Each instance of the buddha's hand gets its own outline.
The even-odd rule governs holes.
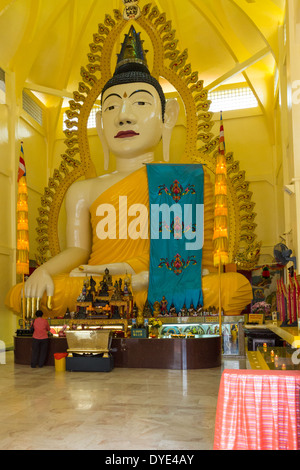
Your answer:
[[[54,293],[54,284],[52,278],[49,274],[46,269],[41,266],[33,272],[25,283],[25,287],[26,307],[27,315],[31,314],[33,315],[38,308],[39,310],[40,300],[46,291],[47,297],[47,307],[51,310],[51,300]]]
[[[70,277],[74,277],[81,276],[88,274],[95,274],[93,275],[100,274],[104,274],[106,267],[107,266],[101,265],[79,265],[81,266],[77,267],[70,272]]]
[[[105,265],[81,265],[70,272],[70,277],[73,277],[89,275],[103,275],[106,269],[108,269],[110,275],[114,276],[117,275],[133,274],[132,268],[126,263],[113,263]]]

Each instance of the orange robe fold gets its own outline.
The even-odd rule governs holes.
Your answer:
[[[149,259],[150,239],[140,239],[142,238],[132,239],[128,235],[126,239],[120,239],[120,227],[129,226],[135,217],[129,217],[126,212],[119,211],[119,197],[127,197],[127,211],[133,204],[143,204],[149,211],[149,200],[147,186],[148,188],[146,167],[143,168],[133,173],[111,187],[103,193],[95,200],[90,209],[93,238],[91,256],[88,265],[99,265],[125,262],[129,264],[136,273],[148,270],[149,266]],[[116,216],[116,234],[115,238],[99,239],[96,232],[97,224],[101,218],[96,215],[97,208],[103,204],[109,204],[114,207]]]

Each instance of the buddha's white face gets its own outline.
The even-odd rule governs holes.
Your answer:
[[[105,91],[102,101],[102,117],[103,131],[108,147],[117,157],[130,158],[142,155],[153,150],[161,139],[163,127],[161,102],[158,94],[156,90],[152,85],[145,83],[130,83],[114,86]]]

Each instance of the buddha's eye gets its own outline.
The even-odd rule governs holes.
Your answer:
[[[110,111],[116,108],[114,107],[116,106],[112,105],[108,107],[107,110]]]
[[[140,101],[135,101],[133,104],[136,106],[148,106],[151,104],[147,101],[139,100]]]

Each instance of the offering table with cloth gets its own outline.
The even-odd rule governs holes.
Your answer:
[[[224,370],[221,380],[217,406],[215,426],[214,450],[300,450],[300,411],[299,407],[300,381],[300,374],[296,371],[280,371]]]

